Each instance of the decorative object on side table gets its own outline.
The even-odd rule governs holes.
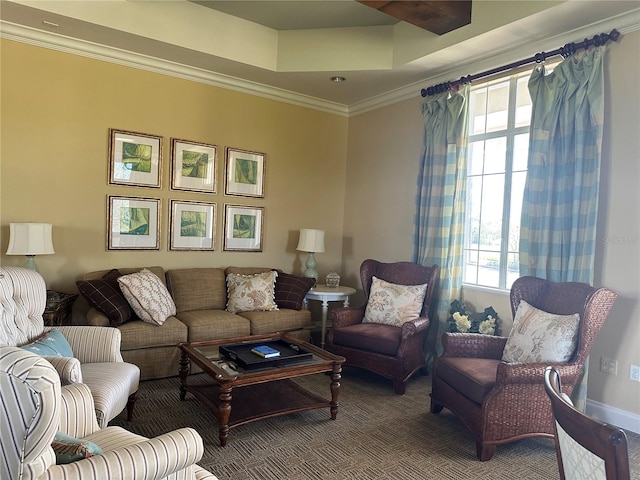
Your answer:
[[[321,253],[325,251],[324,244],[324,231],[315,229],[301,229],[300,231],[299,242],[297,246],[298,251],[308,252],[308,257],[305,264],[306,269],[303,273],[303,277],[313,278],[317,281],[318,277],[318,273],[316,269],[315,253]]]
[[[47,290],[47,297],[45,310],[43,314],[43,321],[49,326],[58,326],[62,325],[66,322],[70,323],[71,312],[73,304],[77,298],[79,294],[71,294]]]
[[[6,255],[25,255],[26,259],[24,267],[34,271],[39,272],[35,259],[35,255],[51,254],[55,253],[52,242],[52,224],[44,223],[10,223],[10,238]]]
[[[488,335],[496,335],[498,330],[498,313],[490,306],[485,308],[483,312],[473,313],[467,310],[465,304],[461,301],[456,299],[451,303],[449,323],[449,332],[472,333],[478,333]]]
[[[338,273],[335,272],[331,272],[326,276],[325,281],[325,285],[328,287],[333,288],[337,288],[340,284],[340,277]]]

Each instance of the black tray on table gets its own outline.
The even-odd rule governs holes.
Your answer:
[[[247,370],[276,367],[312,360],[313,354],[294,344],[279,339],[277,340],[271,340],[252,342],[245,342],[219,346],[219,352],[223,357],[234,362],[239,366]],[[266,345],[279,351],[280,355],[276,357],[266,358],[260,356],[252,352],[251,349],[260,345]]]

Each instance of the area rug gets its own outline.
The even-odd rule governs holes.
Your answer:
[[[553,441],[545,438],[528,439],[498,446],[494,457],[488,462],[478,462],[475,453],[475,441],[457,418],[446,409],[438,415],[429,413],[430,376],[416,376],[408,383],[405,395],[396,395],[390,382],[368,372],[353,368],[346,368],[343,373],[339,412],[336,421],[331,420],[328,408],[283,416],[240,426],[231,430],[227,447],[219,447],[217,423],[214,416],[189,393],[184,401],[179,401],[179,381],[178,377],[141,382],[133,421],[127,422],[124,413],[111,422],[141,435],[152,437],[177,428],[188,426],[195,428],[203,437],[205,449],[200,465],[212,472],[221,480],[325,479],[338,480],[390,479],[395,480],[436,479],[546,480],[559,478]],[[627,432],[632,479],[640,480],[640,435]],[[329,377],[321,374],[297,379],[306,388],[329,398]],[[205,374],[193,376],[198,381],[206,381]]]

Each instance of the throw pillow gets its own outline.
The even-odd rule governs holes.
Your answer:
[[[176,314],[176,306],[166,287],[158,277],[148,269],[144,269],[138,272],[122,276],[117,279],[124,296],[137,316],[145,322],[160,326],[165,322],[168,317]]]
[[[408,321],[419,318],[422,308],[428,284],[414,285],[405,285],[393,284],[373,276],[372,283],[363,321],[363,323],[375,323],[396,326],[401,326]]]
[[[275,288],[275,301],[279,308],[284,308],[288,309],[301,310],[304,302],[304,297],[315,284],[315,278],[302,277],[285,273],[279,273],[276,279]]]
[[[575,349],[577,341],[579,321],[579,314],[565,315],[558,315],[549,313],[536,308],[522,300],[518,306],[514,319],[513,326],[509,334],[501,359],[506,362],[539,363],[565,363],[570,359]]]
[[[59,330],[54,328],[46,332],[28,344],[21,346],[21,348],[41,356],[60,357],[74,357],[73,351],[67,340]]]
[[[278,306],[274,301],[276,279],[278,274],[275,270],[254,275],[243,275],[231,273],[227,275],[227,311],[233,313],[251,311],[265,311],[278,310]]]
[[[118,326],[130,320],[132,316],[132,311],[118,284],[117,279],[123,275],[116,269],[112,269],[100,279],[81,281],[76,282],[79,291],[87,300],[90,305],[106,315],[109,319],[111,326]]]
[[[57,432],[51,445],[56,455],[56,464],[67,464],[81,459],[88,458],[94,455],[100,455],[104,452],[98,445],[92,442],[78,439],[61,432]]]

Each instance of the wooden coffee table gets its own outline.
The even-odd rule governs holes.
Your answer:
[[[213,412],[219,424],[219,440],[221,446],[226,446],[230,429],[250,422],[307,410],[329,407],[332,421],[337,418],[342,364],[346,361],[343,357],[334,355],[309,343],[296,339],[285,334],[264,335],[240,337],[211,341],[180,343],[181,356],[179,374],[181,383],[180,388],[180,399],[184,401],[187,391],[191,393]],[[271,340],[282,340],[312,354],[310,359],[298,363],[254,370],[246,370],[228,361],[218,353],[219,346],[240,343],[263,343]],[[292,380],[294,377],[330,372],[330,400],[319,396],[305,389]],[[211,381],[203,384],[188,382],[192,363],[198,366],[207,374]]]

